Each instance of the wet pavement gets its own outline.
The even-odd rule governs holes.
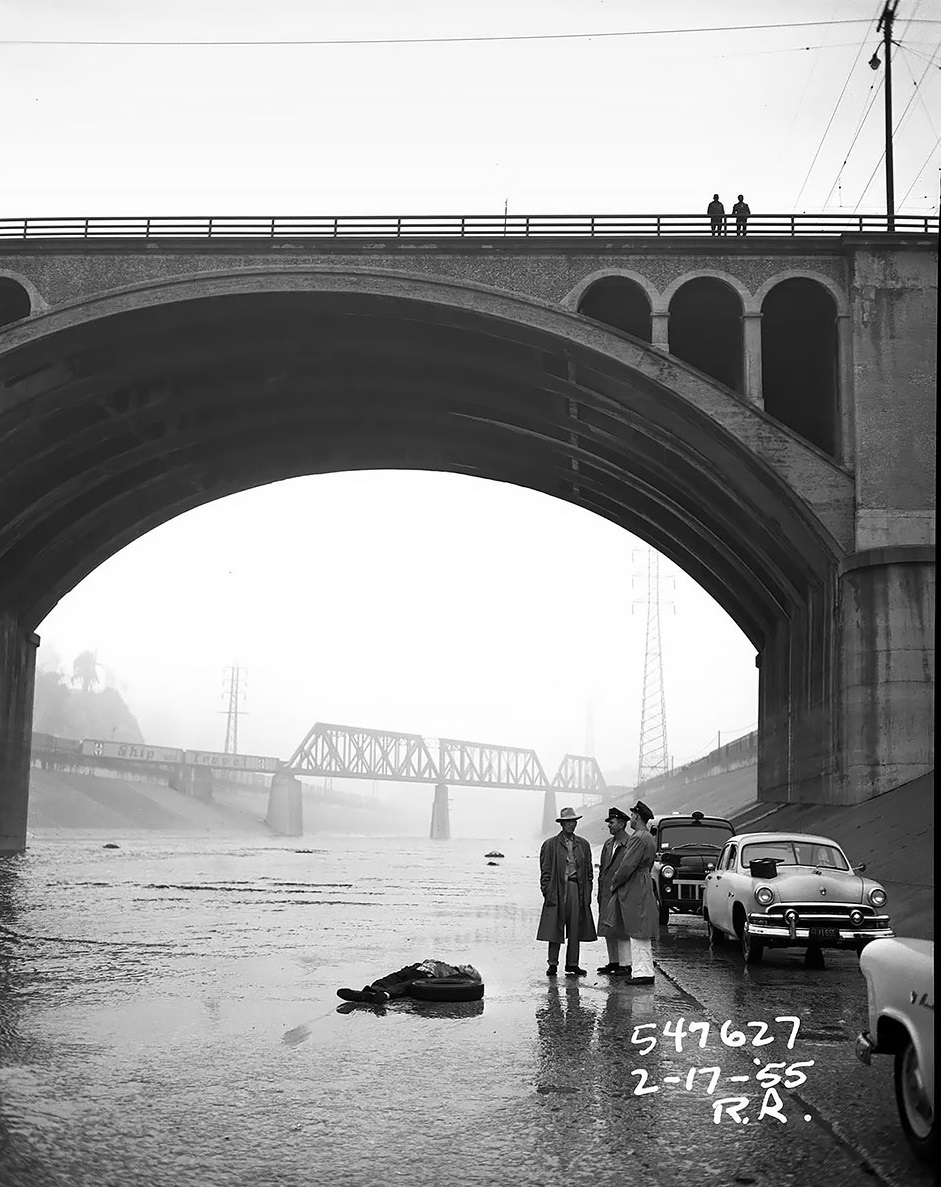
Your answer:
[[[539,913],[537,843],[306,838],[297,843],[89,837],[33,842],[27,855],[0,860],[0,1183],[5,1187],[116,1187],[420,1184],[701,1184],[916,1185],[934,1180],[909,1154],[895,1114],[891,1061],[879,1058],[867,1069],[854,1058],[853,1039],[865,1022],[865,989],[854,954],[830,955],[825,970],[807,970],[797,954],[770,953],[762,965],[746,968],[735,948],[710,950],[701,920],[676,919],[655,944],[656,982],[651,991],[594,973],[607,960],[603,942],[583,947],[587,979],[545,978],[544,947],[533,940]],[[342,1004],[334,993],[424,957],[476,964],[487,983],[484,1001],[449,1005],[404,1000],[381,1007]],[[491,868],[483,855],[496,845],[507,857]]]

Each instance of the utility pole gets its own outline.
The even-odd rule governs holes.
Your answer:
[[[891,234],[895,228],[894,174],[893,145],[891,60],[892,50],[892,29],[899,0],[886,0],[876,31],[883,31],[885,62],[885,158],[887,229]],[[878,65],[878,57],[874,54],[871,66],[875,60],[875,69]]]
[[[239,666],[230,666],[225,669],[228,681],[228,701],[226,729],[224,749],[225,754],[238,754],[238,719],[242,712],[239,707],[240,695],[240,679],[242,671]],[[244,695],[244,687],[241,691]]]

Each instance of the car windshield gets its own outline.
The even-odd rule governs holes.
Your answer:
[[[771,841],[746,845],[742,850],[741,859],[743,865],[746,869],[751,861],[762,858],[772,858],[782,865],[796,865],[827,868],[845,871],[849,869],[846,858],[834,844],[794,840]]]
[[[710,846],[719,850],[733,833],[731,826],[726,824],[692,824],[672,825],[664,821],[658,826],[657,843],[660,849],[674,849],[684,846]]]

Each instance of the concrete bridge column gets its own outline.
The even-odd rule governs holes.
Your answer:
[[[931,546],[873,548],[847,557],[840,565],[839,625],[841,648],[842,708],[841,750],[843,758],[840,801],[854,804],[876,796],[933,769],[935,637],[935,550]]]
[[[759,311],[742,313],[744,362],[744,393],[747,399],[759,407],[763,407],[761,324],[762,315]]]
[[[651,344],[664,350],[669,351],[669,311],[664,312],[651,312]]]
[[[40,639],[33,631],[23,628],[13,613],[0,609],[0,854],[25,851],[36,652]]]
[[[300,782],[288,770],[280,770],[273,775],[269,795],[268,809],[265,822],[272,831],[285,836],[303,836],[303,814],[302,791]]]
[[[837,343],[837,373],[840,445],[839,456],[844,465],[852,465],[855,457],[855,431],[853,373],[853,329],[850,313],[836,315]]]
[[[542,834],[545,836],[550,835],[558,830],[556,799],[555,791],[551,788],[547,788],[544,795],[543,811],[542,816]]]
[[[450,840],[450,834],[448,788],[446,784],[437,784],[435,788],[430,830],[430,839]]]

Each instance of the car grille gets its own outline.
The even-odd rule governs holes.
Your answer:
[[[682,901],[698,902],[702,900],[703,896],[704,887],[702,883],[677,883],[676,888],[678,891],[678,898]]]
[[[818,923],[849,923],[850,911],[860,911],[864,917],[861,927],[869,928],[883,926],[888,926],[888,917],[879,914],[872,906],[860,904],[845,904],[830,902],[792,902],[781,904],[774,904],[767,908],[765,914],[772,918],[782,918],[787,910],[795,910],[798,914],[797,926],[806,925],[809,920]]]

